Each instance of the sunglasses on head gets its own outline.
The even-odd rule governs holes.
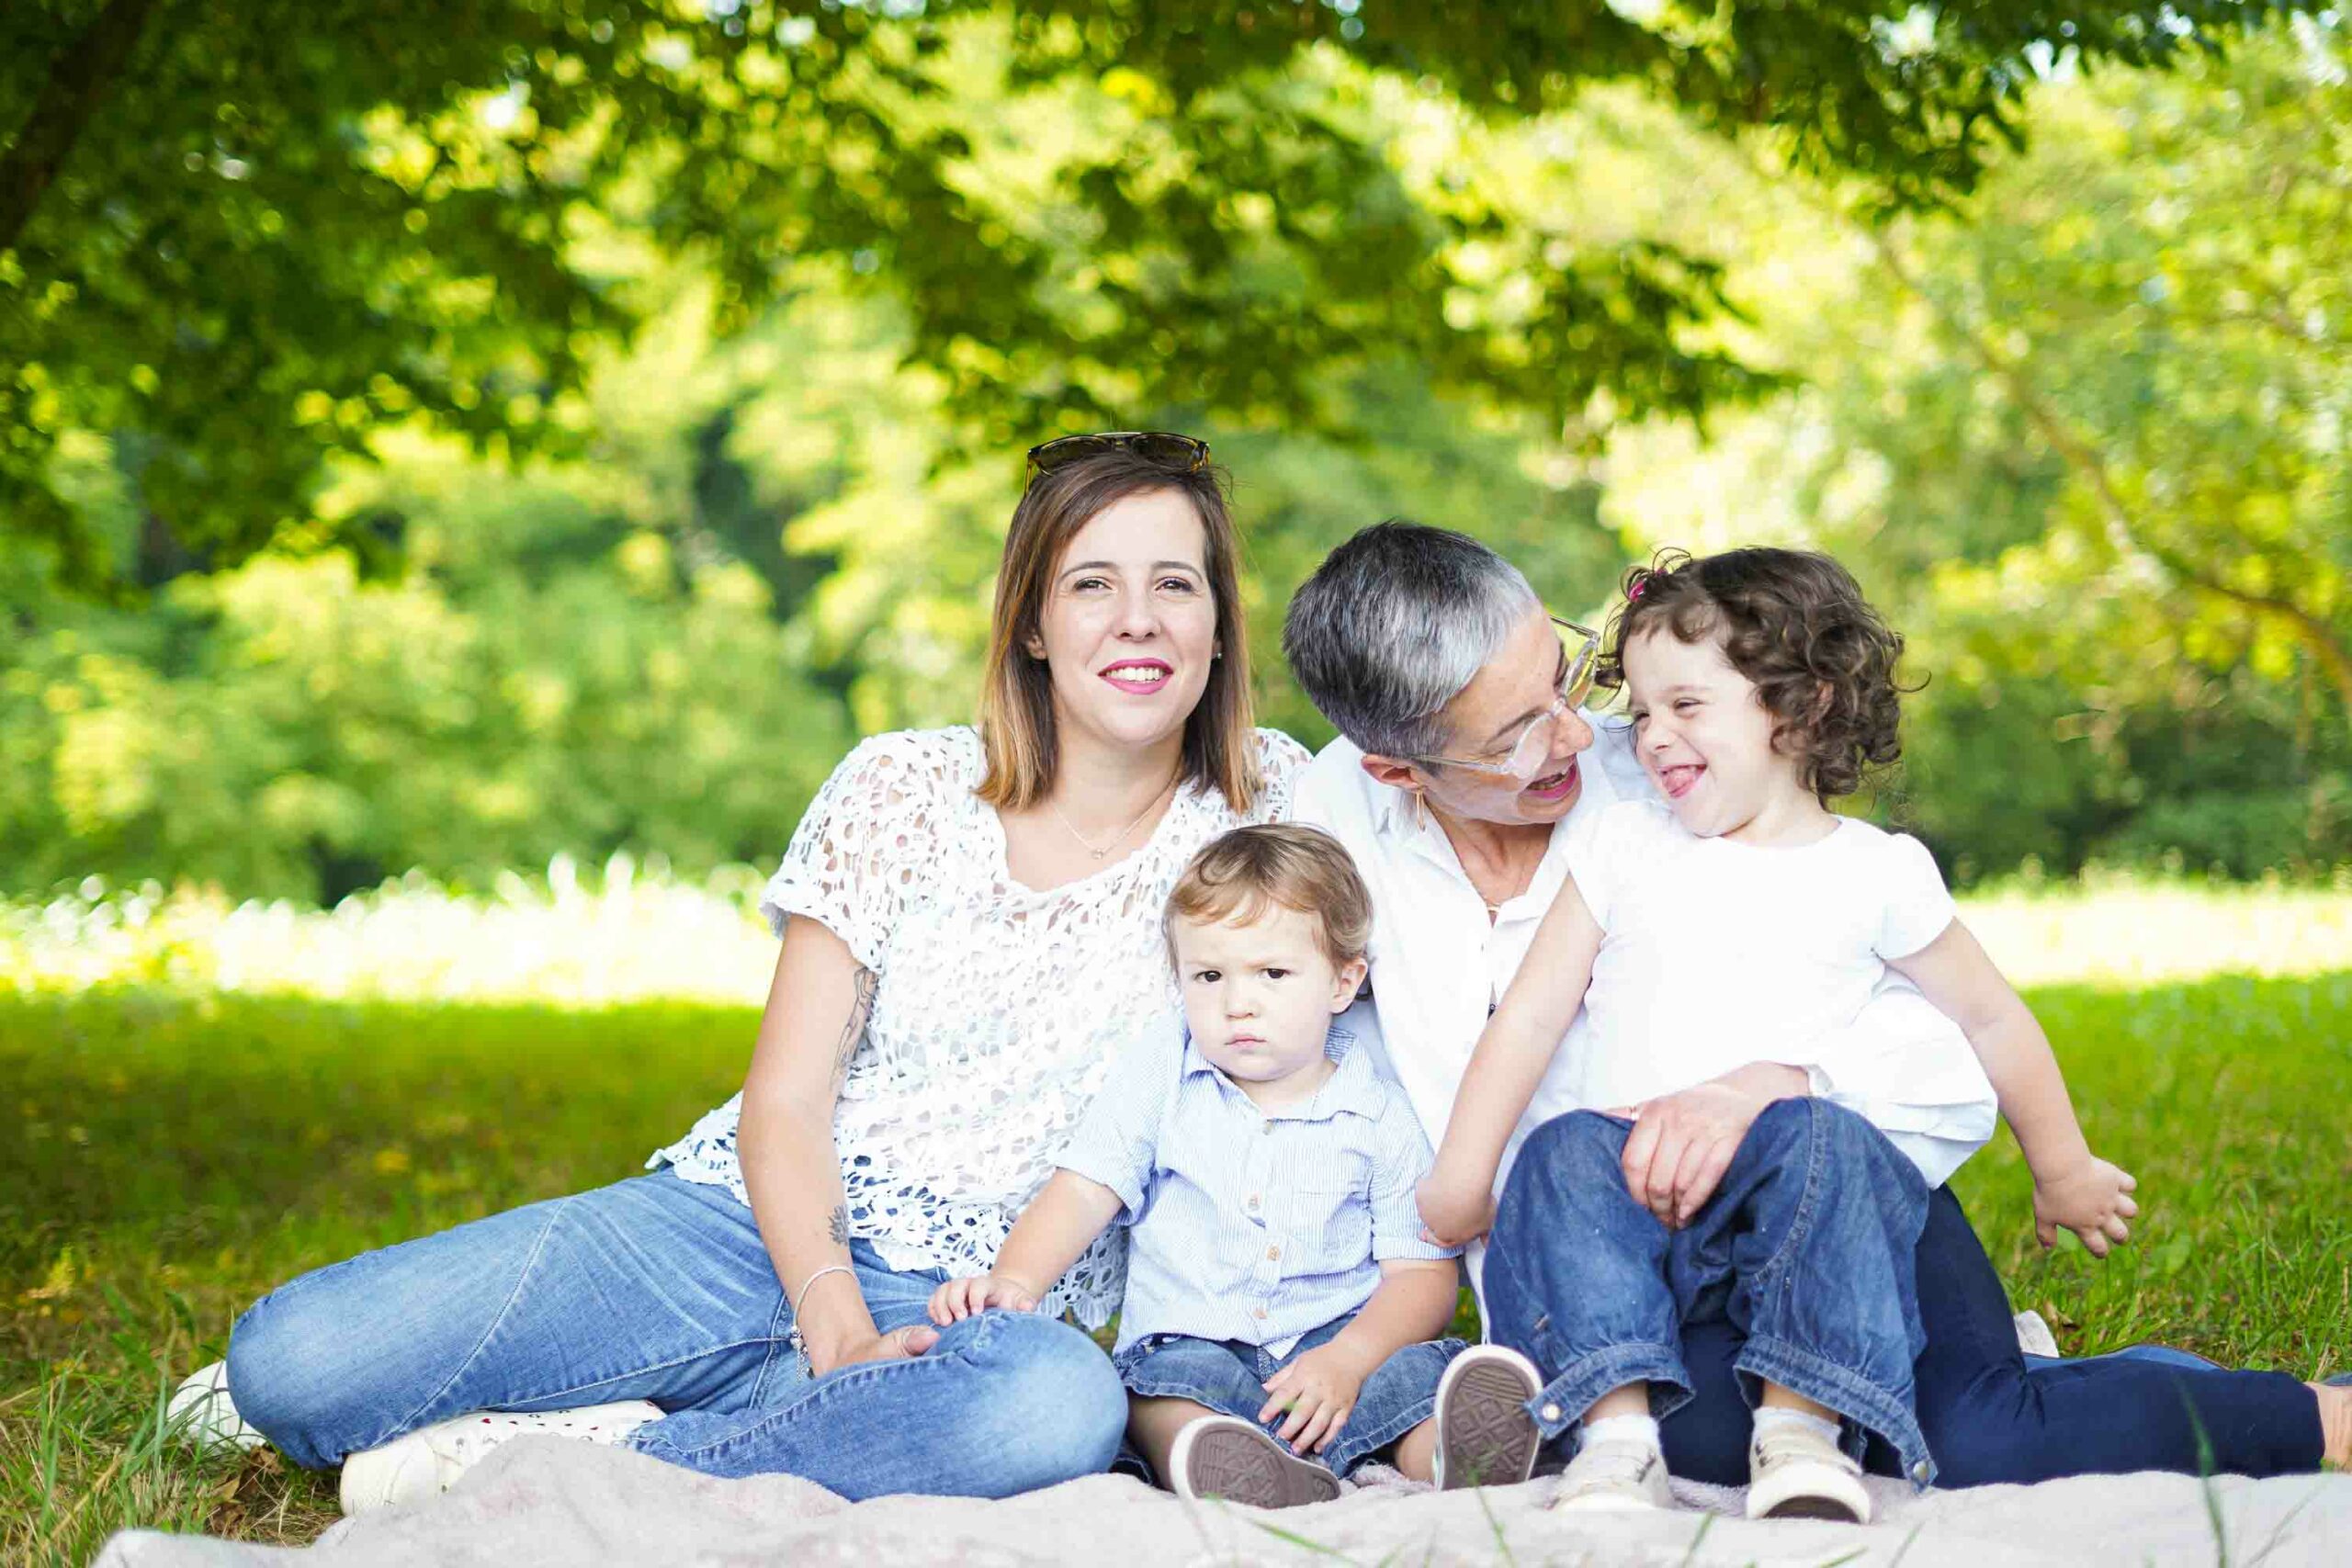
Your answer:
[[[1205,441],[1171,432],[1108,432],[1059,437],[1031,447],[1027,454],[1027,470],[1031,479],[1088,457],[1115,451],[1125,452],[1181,472],[1190,473],[1208,464],[1209,447]]]

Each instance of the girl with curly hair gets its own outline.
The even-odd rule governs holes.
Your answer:
[[[1872,611],[1844,568],[1816,553],[1747,548],[1695,560],[1676,552],[1629,574],[1602,674],[1628,690],[1636,755],[1663,798],[1612,805],[1569,850],[1569,874],[1473,1055],[1420,1206],[1433,1237],[1457,1244],[1487,1228],[1491,1188],[1509,1139],[1579,1006],[1589,1026],[1577,1103],[1631,1108],[1758,1058],[1806,1067],[1808,1044],[1854,1019],[1889,968],[1905,976],[1966,1032],[2028,1156],[2043,1240],[2069,1228],[2098,1256],[2128,1235],[2134,1180],[2087,1146],[2044,1032],[1964,927],[1925,847],[1828,808],[1898,753],[1900,638]],[[1665,1506],[1668,1495],[1657,1422],[1691,1391],[1677,1348],[1684,1322],[1724,1314],[1747,1333],[1738,1368],[1757,1411],[1750,1450],[1750,1515],[1867,1519],[1858,1456],[1875,1433],[1923,1483],[1934,1472],[1914,1412],[1912,1363],[1923,1343],[1912,1263],[1928,1198],[1920,1173],[1868,1122],[1817,1097],[1778,1100],[1687,1190],[1713,1194],[1695,1206],[1645,1204],[1618,1176],[1633,1113],[1571,1112],[1532,1134],[1591,1168],[1592,1179],[1562,1183],[1551,1224],[1589,1240],[1589,1290],[1534,1324],[1543,1364],[1573,1372],[1546,1392],[1582,1436],[1560,1494],[1562,1506]],[[1866,1181],[1825,1180],[1824,1147]]]

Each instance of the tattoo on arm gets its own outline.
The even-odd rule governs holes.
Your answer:
[[[870,1016],[877,985],[877,976],[872,969],[860,965],[854,973],[853,1004],[837,1047],[834,1075],[836,1089],[845,1077],[849,1065],[863,1036]]]
[[[848,1212],[845,1204],[837,1204],[831,1211],[828,1221],[830,1239],[836,1245],[847,1246],[850,1238]]]

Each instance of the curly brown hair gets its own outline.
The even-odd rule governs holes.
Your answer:
[[[1614,689],[1624,684],[1623,652],[1634,637],[1663,628],[1688,645],[1720,637],[1727,660],[1751,683],[1774,720],[1773,747],[1799,760],[1803,783],[1824,803],[1859,789],[1868,773],[1900,758],[1900,699],[1905,691],[1895,676],[1905,641],[1873,610],[1847,570],[1824,553],[1753,547],[1695,558],[1679,549],[1661,550],[1649,565],[1631,569],[1623,583],[1624,602],[1612,615],[1597,683]]]

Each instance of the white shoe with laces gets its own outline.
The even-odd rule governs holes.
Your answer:
[[[1585,1442],[1562,1474],[1560,1485],[1551,1506],[1560,1511],[1620,1511],[1669,1509],[1674,1506],[1668,1470],[1661,1452],[1646,1442],[1606,1439]]]
[[[246,1451],[266,1445],[266,1437],[243,1420],[233,1403],[228,1384],[225,1361],[215,1361],[186,1378],[172,1395],[166,1408],[166,1423],[169,1432],[191,1443],[200,1454],[228,1450]]]
[[[1746,1506],[1749,1518],[1804,1518],[1868,1524],[1872,1511],[1859,1463],[1816,1430],[1791,1426],[1756,1433],[1750,1446],[1750,1482]]]
[[[351,1454],[344,1461],[340,1487],[341,1507],[345,1516],[356,1516],[394,1504],[433,1495],[448,1489],[464,1472],[503,1443],[526,1435],[548,1435],[605,1444],[617,1443],[639,1427],[662,1416],[661,1409],[646,1401],[629,1401],[542,1413],[476,1412],[425,1427],[385,1444]]]

